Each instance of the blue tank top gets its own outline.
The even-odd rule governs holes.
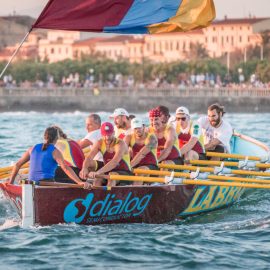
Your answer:
[[[30,167],[29,180],[35,181],[38,182],[39,180],[46,179],[52,179],[55,177],[55,173],[57,166],[57,162],[54,160],[53,155],[53,151],[56,149],[54,145],[50,144],[46,150],[42,151],[42,145],[44,144],[38,144],[33,147],[30,157]]]

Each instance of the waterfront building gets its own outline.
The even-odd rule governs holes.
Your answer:
[[[93,34],[76,32],[60,31],[51,30],[46,32],[46,37],[33,37],[35,32],[31,33],[28,40],[21,49],[19,58],[26,59],[32,58],[36,53],[41,61],[46,60],[51,63],[68,59],[80,59],[83,55],[87,56],[100,55],[113,60],[126,59],[132,62],[142,63],[146,59],[156,62],[170,62],[178,60],[183,61],[187,61],[196,57],[193,51],[202,47],[208,55],[213,58],[224,56],[234,51],[239,50],[243,52],[243,56],[246,61],[246,48],[258,46],[261,46],[261,56],[263,56],[263,48],[261,34],[259,33],[270,29],[270,18],[252,18],[230,19],[226,17],[222,20],[214,21],[209,27],[199,30],[192,31],[187,33],[172,33],[156,35],[135,35],[131,36],[125,35],[112,36],[100,35],[94,38]],[[7,60],[18,44],[14,46],[9,46],[0,52],[0,60]],[[30,43],[31,38],[33,38],[37,41]],[[91,35],[92,37],[87,39]]]

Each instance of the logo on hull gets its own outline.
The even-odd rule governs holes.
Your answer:
[[[135,217],[141,215],[144,211],[152,198],[152,194],[148,194],[140,198],[136,196],[132,197],[132,192],[129,192],[126,198],[122,200],[121,199],[117,199],[115,194],[108,194],[104,200],[99,200],[94,202],[94,193],[89,193],[85,199],[79,198],[72,201],[67,205],[64,211],[64,221],[68,223],[73,222],[78,223],[82,223],[87,217],[86,223],[104,222],[107,221],[120,219],[125,218]],[[79,210],[79,205],[83,206],[83,212]]]

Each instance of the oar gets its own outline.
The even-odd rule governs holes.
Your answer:
[[[264,184],[256,184],[244,183],[224,182],[217,181],[209,180],[211,181],[198,179],[196,180],[191,180],[175,178],[172,183],[175,184],[197,185],[208,186],[223,186],[238,187],[249,188],[266,189],[270,189],[270,185]],[[112,180],[121,181],[132,181],[149,182],[153,182],[167,184],[168,182],[168,178],[154,177],[133,176],[119,175],[110,175],[109,174],[108,179]],[[99,176],[102,177],[104,176]]]
[[[209,172],[213,173],[218,172],[226,174],[235,174],[244,175],[257,176],[270,177],[270,173],[268,172],[249,171],[245,170],[235,170],[228,168],[222,167],[224,168],[218,167],[214,167],[216,168],[210,167],[200,167],[185,165],[164,164],[163,164],[158,164],[159,168],[175,170],[182,170],[197,171],[199,168],[200,172]]]
[[[0,179],[8,178],[10,176],[11,172],[10,170],[9,172],[3,173],[0,174]],[[24,168],[19,170],[19,174],[28,174],[29,170],[28,168]]]
[[[246,160],[244,159],[255,161],[265,162],[269,161],[269,156],[260,157],[256,156],[248,156],[237,154],[222,153],[212,152],[206,152],[206,156],[209,157],[229,158],[241,160],[242,159]]]
[[[239,177],[225,176],[217,175],[213,175],[206,173],[198,173],[198,175],[195,175],[191,173],[188,173],[174,172],[174,176],[177,177],[182,177],[194,179],[194,176],[201,179],[206,180],[206,179],[215,180],[229,181],[242,182],[257,183],[266,184],[270,184],[270,180],[256,179]],[[134,169],[133,172],[137,174],[147,174],[151,175],[170,176],[172,172],[168,171],[150,170],[139,169]]]
[[[242,161],[236,162],[224,161],[220,161],[202,160],[190,160],[187,162],[193,165],[204,165],[215,166],[219,166],[223,164],[224,166],[235,167],[244,168],[242,167],[254,168],[256,167],[261,169],[265,169],[270,168],[270,164],[267,164],[257,163],[254,161],[246,161],[248,162]]]
[[[6,167],[0,168],[0,173],[3,172],[7,172],[12,171],[13,167],[14,166],[10,166]],[[29,167],[29,163],[24,164],[21,168],[21,169],[24,168],[28,168]]]

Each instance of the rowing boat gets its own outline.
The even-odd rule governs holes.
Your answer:
[[[242,187],[225,187],[213,185],[209,186],[191,185],[180,184],[139,186],[132,186],[102,187],[89,190],[83,189],[71,184],[57,184],[50,186],[42,186],[34,185],[29,180],[20,185],[0,183],[0,186],[5,196],[16,209],[22,219],[22,226],[26,227],[34,225],[49,225],[63,223],[74,223],[88,225],[119,223],[164,223],[172,221],[176,219],[194,215],[228,206],[237,201],[246,189]],[[231,141],[232,152],[248,156],[266,156],[269,152],[269,148],[262,143],[249,137],[235,133]]]

